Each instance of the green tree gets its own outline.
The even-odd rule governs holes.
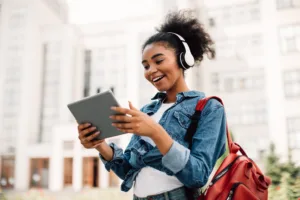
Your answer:
[[[289,159],[288,163],[285,163],[281,165],[281,171],[290,174],[289,184],[294,185],[296,180],[299,175],[300,177],[300,167],[296,166],[294,162],[293,162]]]
[[[273,184],[271,185],[270,186],[268,190],[268,200],[278,200],[278,195],[280,188],[279,186],[274,186]]]
[[[291,199],[296,200],[300,198],[300,176],[298,176],[295,180],[295,181],[291,188]]]
[[[272,143],[270,146],[269,153],[267,157],[266,158],[266,175],[270,177],[272,179],[272,183],[275,187],[276,186],[280,185],[281,179],[281,167],[279,161],[279,157],[276,155],[275,150],[275,145]]]
[[[290,159],[290,155],[288,162],[284,163],[280,163],[279,161],[279,157],[276,155],[275,150],[275,145],[271,143],[268,156],[266,158],[266,175],[270,177],[272,180],[272,184],[269,189],[269,199],[272,200],[294,200],[298,198],[299,198],[300,188],[300,167],[296,166],[294,162]]]
[[[289,184],[290,174],[285,172],[282,175],[280,187],[279,191],[278,189],[277,198],[279,200],[293,200],[290,198],[291,194],[290,183]]]

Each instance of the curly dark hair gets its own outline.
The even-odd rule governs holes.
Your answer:
[[[212,47],[214,43],[211,38],[209,34],[204,30],[203,26],[195,16],[194,16],[192,11],[188,10],[178,11],[169,13],[166,17],[164,23],[160,27],[156,29],[158,32],[146,40],[142,47],[142,51],[148,45],[153,43],[160,42],[165,42],[168,47],[175,49],[176,55],[183,51],[183,46],[181,42],[172,34],[167,32],[173,32],[178,34],[184,38],[187,43],[196,62],[201,62],[205,53],[212,59],[215,55],[215,51],[213,47]]]

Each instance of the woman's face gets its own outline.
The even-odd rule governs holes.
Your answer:
[[[143,51],[142,58],[142,63],[144,67],[144,75],[147,80],[152,84],[160,91],[167,91],[174,87],[174,86],[180,78],[183,78],[183,73],[182,69],[178,66],[175,53],[175,50],[169,47],[161,42],[157,42],[159,43],[154,43],[147,45]]]

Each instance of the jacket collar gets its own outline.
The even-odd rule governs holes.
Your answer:
[[[176,94],[177,99],[179,99],[183,97],[187,98],[190,97],[194,97],[203,96],[203,97],[205,96],[203,92],[202,92],[191,90],[192,91],[181,92]],[[150,99],[153,100],[157,100],[155,99],[163,100],[166,96],[167,95],[166,92],[160,92],[156,93],[154,97]]]

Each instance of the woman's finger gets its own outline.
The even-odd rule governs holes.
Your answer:
[[[91,141],[95,138],[100,134],[100,131],[98,131],[96,132],[91,135],[87,137],[86,136],[86,141],[90,142]]]
[[[89,123],[85,123],[83,124],[79,124],[78,127],[78,132],[80,132],[84,129],[88,128],[88,127],[92,125]]]
[[[80,132],[80,136],[83,137],[84,137],[88,134],[94,131],[95,129],[96,131],[96,127],[91,127],[89,128],[84,130]]]
[[[133,110],[138,111],[138,109],[134,107],[130,101],[128,101],[130,109]]]
[[[132,116],[134,116],[138,115],[140,111],[133,110],[125,108],[119,107],[111,107],[111,109],[122,114],[128,114]]]
[[[134,122],[135,120],[135,118],[133,117],[128,116],[124,115],[126,116],[122,115],[114,115],[110,116],[111,119],[124,122]]]
[[[134,129],[132,128],[136,127],[138,126],[134,123],[112,123],[112,125],[118,128],[123,129]]]
[[[116,128],[120,131],[126,133],[133,133],[136,132],[132,129],[124,129]]]

